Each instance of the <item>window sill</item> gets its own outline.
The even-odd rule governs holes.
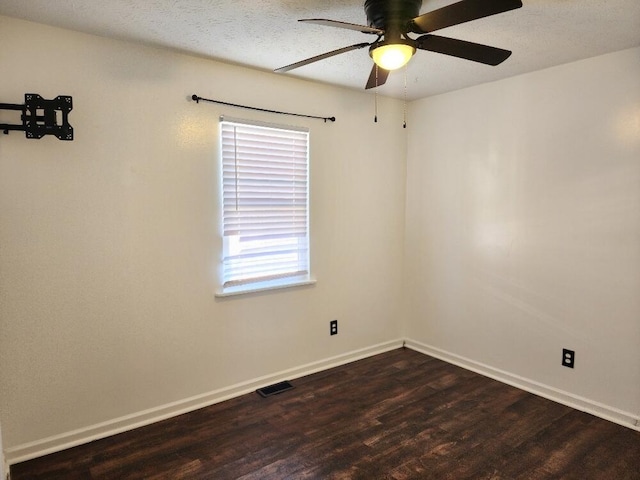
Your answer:
[[[315,279],[308,278],[300,278],[277,280],[257,283],[248,285],[244,285],[228,288],[215,292],[215,297],[221,298],[260,292],[310,285],[314,285],[316,283]]]

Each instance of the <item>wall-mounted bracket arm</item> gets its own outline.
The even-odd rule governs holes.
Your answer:
[[[68,122],[68,115],[72,108],[72,96],[59,96],[52,100],[43,99],[40,95],[27,93],[25,96],[25,105],[0,103],[0,110],[13,110],[22,112],[21,117],[22,124],[0,124],[0,130],[7,134],[11,131],[25,131],[26,138],[39,139],[46,135],[53,135],[62,140],[73,140],[73,128]]]

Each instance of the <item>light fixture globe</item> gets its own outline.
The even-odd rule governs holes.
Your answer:
[[[378,44],[371,48],[369,53],[376,65],[386,70],[395,70],[407,64],[414,54],[416,50],[414,46],[408,42],[401,40],[393,43],[384,43]]]

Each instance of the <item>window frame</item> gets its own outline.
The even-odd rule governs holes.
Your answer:
[[[215,294],[218,298],[260,291],[279,289],[315,284],[316,280],[311,275],[310,199],[310,132],[308,128],[249,120],[225,116],[221,116],[218,128],[219,140],[219,151],[218,155],[220,171],[218,176],[220,192],[220,218],[221,254],[219,260],[219,275],[218,288]],[[280,275],[272,272],[272,276],[277,277],[264,280],[247,279],[233,280],[231,285],[224,285],[230,281],[225,279],[225,262],[229,259],[230,253],[231,236],[225,234],[226,225],[231,221],[225,209],[225,178],[229,180],[228,173],[225,173],[225,159],[224,146],[228,145],[223,137],[223,129],[226,124],[266,132],[270,130],[279,131],[296,135],[302,133],[306,136],[305,161],[306,175],[304,185],[304,194],[306,201],[304,212],[304,223],[305,227],[303,249],[295,248],[296,255],[306,251],[306,271],[296,275],[293,271]],[[238,194],[236,190],[238,177],[237,162],[237,155],[231,160],[236,162],[236,170],[231,178],[235,181],[236,187],[232,187],[237,202]],[[296,236],[284,238],[291,240]],[[295,156],[292,146],[292,155]],[[301,264],[298,258],[297,265]],[[231,159],[227,156],[227,162]],[[271,207],[275,205],[266,205]]]

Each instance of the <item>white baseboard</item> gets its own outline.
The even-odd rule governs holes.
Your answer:
[[[634,430],[640,431],[640,422],[637,415],[576,395],[537,382],[481,363],[414,340],[406,339],[406,347],[442,360],[447,362],[534,394],[565,405],[578,410],[583,411]]]
[[[5,463],[10,465],[42,456],[147,425],[252,392],[262,387],[286,380],[290,380],[399,348],[403,346],[494,379],[548,399],[591,414],[640,432],[639,418],[630,413],[515,375],[417,341],[398,339],[357,350],[250,380],[227,387],[86,427],[6,449],[5,454]]]
[[[6,462],[10,465],[42,456],[147,425],[252,392],[262,387],[286,380],[290,380],[399,348],[403,345],[403,341],[398,339],[353,351],[250,380],[203,394],[114,419],[6,449]]]

